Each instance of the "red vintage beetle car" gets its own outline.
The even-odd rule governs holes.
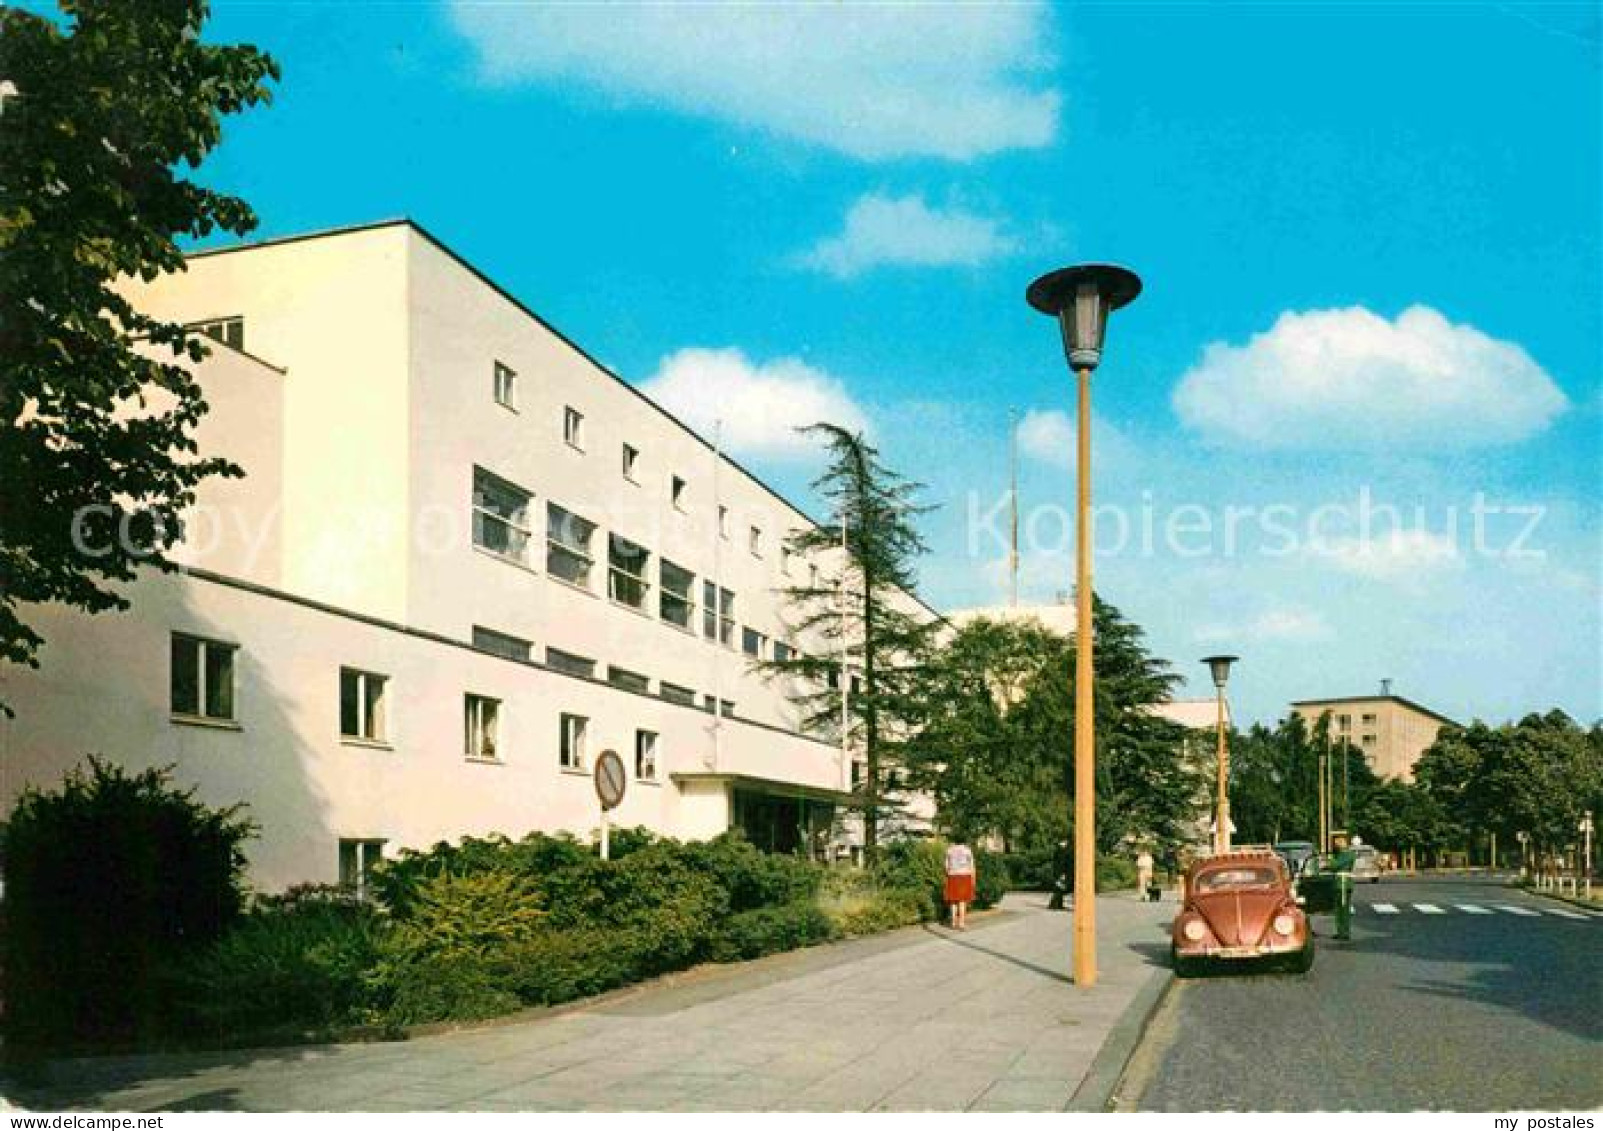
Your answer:
[[[1282,859],[1268,847],[1236,849],[1204,858],[1191,865],[1186,877],[1186,898],[1173,923],[1171,957],[1176,975],[1184,977],[1196,974],[1211,960],[1286,963],[1292,971],[1305,972],[1313,965],[1314,943],[1307,916],[1298,904],[1292,882]]]

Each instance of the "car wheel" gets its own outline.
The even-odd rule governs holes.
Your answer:
[[[1295,954],[1290,961],[1289,968],[1294,973],[1305,973],[1310,970],[1314,960],[1315,949],[1311,940],[1303,949]]]

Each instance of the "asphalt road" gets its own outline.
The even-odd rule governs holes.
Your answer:
[[[1150,1025],[1119,1090],[1119,1110],[1462,1111],[1603,1109],[1603,916],[1519,892],[1490,879],[1384,879],[1357,887],[1353,941],[1335,942],[1330,918],[1316,915],[1317,958],[1309,974],[1219,974],[1177,982]]]

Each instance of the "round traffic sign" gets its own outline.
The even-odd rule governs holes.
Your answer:
[[[621,803],[626,789],[626,775],[623,761],[616,751],[608,749],[600,754],[596,762],[594,776],[596,793],[604,810],[611,810]]]

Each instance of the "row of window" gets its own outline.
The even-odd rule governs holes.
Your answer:
[[[518,374],[499,360],[492,364],[492,390],[495,401],[508,409],[517,411]],[[585,416],[573,406],[563,406],[563,442],[581,452],[585,451]],[[625,442],[621,444],[621,472],[624,479],[638,485],[641,451],[635,445]],[[687,509],[689,489],[687,480],[678,474],[669,477],[670,504],[678,511]],[[765,534],[760,526],[752,525],[748,529],[748,549],[754,557],[763,558],[765,551]],[[729,538],[729,512],[727,506],[719,505],[717,509],[718,530],[722,537]],[[781,542],[781,567],[786,577],[790,576],[793,551]],[[816,566],[812,566],[813,585],[817,579]]]
[[[615,603],[652,616],[686,631],[695,632],[696,589],[694,572],[664,557],[656,556],[655,584],[652,579],[653,552],[617,533],[607,534],[606,586],[608,598]],[[474,468],[473,535],[476,547],[526,566],[531,563],[533,494],[483,469]],[[594,591],[596,524],[549,500],[545,509],[545,564],[548,575],[585,591]],[[702,635],[732,648],[736,647],[735,593],[708,580],[702,582]],[[738,647],[755,658],[785,661],[795,654],[791,646],[745,626]]]
[[[170,709],[176,718],[221,723],[236,723],[235,675],[237,646],[176,632],[171,636]],[[369,671],[341,666],[339,670],[339,725],[342,738],[378,744],[389,740],[387,709],[389,676]],[[499,737],[503,712],[502,700],[467,692],[463,709],[464,755],[472,760],[501,761]],[[558,763],[564,769],[584,771],[588,764],[588,718],[565,712],[559,716]],[[635,730],[634,773],[642,781],[657,780],[658,733],[643,729]],[[638,674],[610,668],[609,681],[632,690],[649,692],[649,679]],[[516,639],[476,628],[474,645],[491,644],[498,654],[512,654],[502,646]],[[663,683],[662,698],[694,705],[695,692]],[[724,715],[733,715],[734,704],[724,700]],[[567,657],[571,661],[594,664],[577,657]],[[712,710],[711,696],[705,709]]]

